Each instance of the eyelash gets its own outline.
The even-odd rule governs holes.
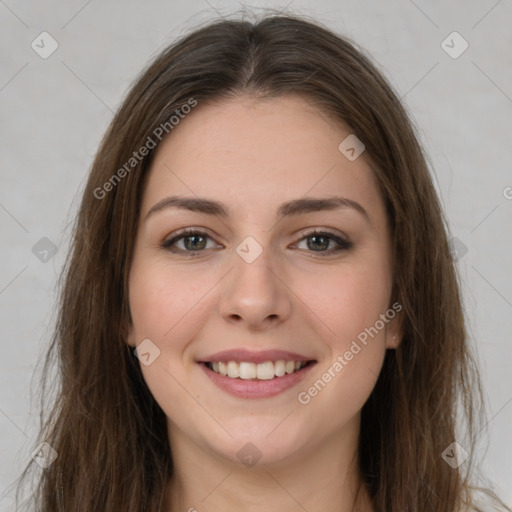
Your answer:
[[[164,241],[161,245],[161,247],[171,252],[186,255],[186,257],[195,257],[198,253],[207,251],[206,249],[191,251],[173,248],[172,245],[182,239],[197,235],[203,236],[212,239],[206,232],[191,228],[188,228],[180,232],[170,239]],[[328,255],[352,248],[353,243],[345,240],[330,232],[319,230],[315,230],[305,233],[301,233],[302,237],[298,242],[314,236],[319,236],[326,237],[334,241],[338,244],[337,248],[324,251],[307,251],[310,252],[316,252],[320,253],[320,257],[326,257],[321,254],[323,253]]]

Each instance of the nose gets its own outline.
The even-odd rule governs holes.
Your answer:
[[[273,259],[269,249],[265,248],[252,262],[250,258],[245,258],[234,252],[233,257],[233,268],[228,274],[224,282],[218,307],[220,315],[228,322],[255,331],[260,331],[270,327],[275,327],[285,321],[290,316],[292,309],[292,298],[293,294],[289,286],[286,270]]]

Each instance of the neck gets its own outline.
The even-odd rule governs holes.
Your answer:
[[[300,512],[374,512],[368,491],[361,479],[357,458],[357,437],[359,425],[356,421],[346,426],[342,436],[338,434],[331,439],[324,439],[321,445],[312,445],[283,460],[270,464],[245,467],[200,447],[178,430],[170,430],[171,444],[173,451],[174,473],[169,485],[171,512],[211,512],[221,510],[243,510],[249,512],[270,512],[286,510]]]

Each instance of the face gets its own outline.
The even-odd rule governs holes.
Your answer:
[[[341,124],[335,125],[300,96],[287,96],[260,102],[244,96],[220,103],[197,106],[158,148],[145,187],[129,282],[129,298],[132,322],[127,342],[134,347],[141,343],[139,364],[148,387],[167,416],[171,443],[187,443],[205,452],[240,464],[245,454],[260,457],[260,464],[297,460],[333,440],[358,420],[360,411],[375,385],[386,350],[398,344],[397,309],[389,303],[392,283],[389,232],[384,205],[364,154],[351,161],[337,147],[352,132]],[[325,203],[303,200],[343,198],[327,208]],[[172,197],[193,201],[180,204],[165,199]],[[227,377],[216,372],[228,370]]]

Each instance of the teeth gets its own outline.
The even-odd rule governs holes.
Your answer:
[[[209,368],[217,373],[231,378],[267,380],[293,373],[308,364],[304,361],[289,361],[279,360],[275,362],[269,361],[257,364],[249,362],[234,362],[236,361],[208,363]]]
[[[239,366],[239,365],[235,363],[237,362],[231,361],[227,363],[227,375],[232,378],[236,378],[240,377]]]
[[[224,376],[226,376],[228,375],[227,368],[227,363],[221,362],[219,362],[219,373]]]
[[[274,372],[277,377],[281,377],[281,376],[285,375],[286,371],[285,370],[285,361],[283,360],[279,360],[274,363]]]
[[[255,364],[247,362],[241,362],[239,365],[235,362],[233,361],[229,363],[231,363],[234,365],[239,366],[239,375],[241,379],[251,379],[256,378],[257,374],[257,368]]]
[[[261,380],[268,380],[273,379],[275,375],[274,366],[273,362],[268,361],[270,362],[259,363],[261,364],[256,365],[256,369],[257,373],[256,377]]]

